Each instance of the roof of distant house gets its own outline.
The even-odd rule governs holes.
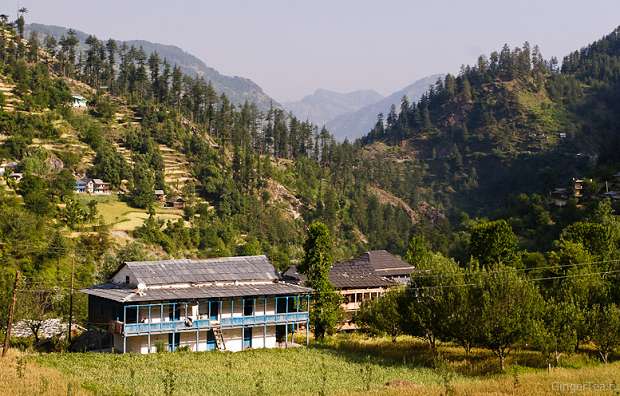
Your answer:
[[[414,269],[414,267],[395,256],[384,250],[378,250],[376,251],[369,251],[354,259],[334,264],[330,271],[329,276],[330,281],[335,288],[340,289],[355,288],[388,287],[399,284],[387,277],[408,277]],[[306,281],[306,275],[299,273],[296,266],[291,266],[284,274],[285,278],[302,283]]]

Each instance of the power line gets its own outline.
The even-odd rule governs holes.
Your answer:
[[[548,280],[552,280],[584,277],[596,275],[604,275],[620,273],[620,270],[612,270],[610,271],[593,272],[589,273],[572,275],[567,275],[547,277],[528,279],[523,279],[524,282],[535,282]],[[449,288],[468,287],[482,287],[482,285],[477,283],[464,283],[462,284],[448,284],[428,286],[415,286],[411,285],[411,288],[418,290],[435,289]]]
[[[614,263],[620,263],[620,259],[615,260],[605,260],[570,264],[546,266],[530,268],[512,268],[499,270],[487,271],[480,271],[486,274],[501,273],[519,272],[523,271],[524,272],[528,271],[533,272],[538,270],[551,269],[558,269],[563,268],[583,266],[595,264]],[[454,276],[466,275],[468,272],[451,272],[437,273],[432,270],[427,270],[428,275],[424,274],[425,273],[414,272],[412,276],[423,278],[438,278]]]

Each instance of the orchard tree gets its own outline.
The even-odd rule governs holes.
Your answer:
[[[471,231],[470,248],[470,256],[478,260],[485,267],[492,267],[500,263],[506,264],[512,262],[515,258],[517,254],[518,240],[511,227],[505,220],[499,220],[495,221],[486,221],[480,222],[474,226]]]
[[[408,334],[426,339],[431,349],[435,354],[437,339],[446,338],[449,333],[450,319],[454,313],[455,304],[458,299],[456,291],[463,273],[453,260],[446,258],[439,254],[434,254],[418,265],[417,269],[412,275],[411,281],[406,294],[406,307],[404,311],[403,327]]]
[[[401,318],[402,320],[401,311],[403,307],[405,293],[403,288],[395,288],[387,292],[378,299],[366,301],[361,305],[360,309],[355,316],[355,322],[368,330],[374,334],[388,334],[391,338],[393,343],[397,342],[397,337],[402,333]]]
[[[480,307],[480,323],[478,337],[478,342],[481,346],[489,348],[499,359],[501,371],[505,370],[505,360],[512,348],[519,343],[526,342],[535,329],[535,324],[543,305],[542,299],[538,291],[533,284],[519,277],[516,271],[510,267],[499,265],[496,271],[486,273],[482,278],[479,301]]]
[[[595,305],[590,312],[588,316],[590,325],[591,339],[596,347],[603,362],[608,363],[609,354],[620,345],[620,308],[615,304],[608,304],[606,305]]]
[[[313,324],[315,337],[321,340],[327,334],[333,333],[342,316],[340,305],[341,299],[334,289],[329,280],[329,273],[332,266],[332,242],[328,227],[320,222],[314,222],[309,227],[304,247],[305,254],[303,261],[299,267],[299,271],[307,277],[306,285],[315,290],[310,318]]]
[[[568,353],[573,351],[577,342],[577,330],[575,327],[575,323],[579,322],[580,311],[575,305],[569,302],[557,302],[552,299],[545,303],[541,320],[537,324],[537,329],[535,339],[535,344],[542,353],[546,356],[550,365],[552,358],[556,367],[559,366],[561,354]]]

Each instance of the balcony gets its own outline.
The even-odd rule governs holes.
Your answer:
[[[130,323],[124,325],[124,333],[126,336],[133,335],[139,335],[188,331],[207,330],[219,322],[207,319],[197,319],[192,321],[178,320],[165,322],[149,323]],[[291,313],[284,313],[265,315],[230,317],[225,317],[220,319],[219,324],[222,328],[228,328],[249,326],[268,325],[304,322],[308,320],[309,316],[308,312],[293,312]]]

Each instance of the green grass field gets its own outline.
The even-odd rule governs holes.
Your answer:
[[[126,203],[118,200],[115,194],[107,196],[86,196],[81,198],[85,203],[93,199],[98,202],[97,207],[98,213],[102,216],[105,223],[111,225],[111,231],[132,231],[143,224],[148,217],[146,210],[133,208]],[[183,212],[178,209],[173,209],[156,207],[157,218],[164,220],[175,220],[182,218]]]
[[[620,361],[605,366],[586,354],[576,354],[564,359],[564,367],[548,371],[540,353],[526,351],[514,352],[509,360],[510,365],[505,373],[498,373],[496,358],[488,351],[477,350],[472,358],[466,360],[460,347],[441,345],[442,359],[434,359],[423,342],[404,336],[395,345],[386,339],[370,339],[360,336],[338,336],[324,344],[308,348],[257,350],[234,353],[209,352],[205,353],[180,352],[145,355],[122,355],[87,353],[13,355],[0,369],[0,378],[9,394],[66,394],[69,387],[74,394],[118,395],[318,395],[359,395],[364,394],[387,395],[474,395],[483,394],[536,395],[559,394],[559,384],[573,388],[589,383],[590,389],[581,388],[580,395],[618,394],[620,387],[614,389],[614,382],[620,385]],[[593,389],[593,384],[604,384],[605,390]],[[40,391],[45,384],[45,392]]]

